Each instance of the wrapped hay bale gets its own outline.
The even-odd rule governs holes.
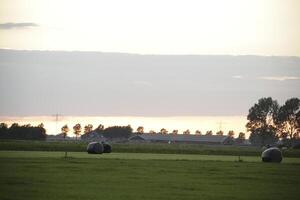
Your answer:
[[[107,153],[111,153],[112,149],[111,145],[106,143],[103,143],[104,151],[102,152]]]
[[[92,142],[88,144],[87,148],[87,152],[90,154],[102,154],[104,152],[104,148],[102,143],[98,142]]]
[[[263,152],[261,156],[262,157],[262,161],[265,162],[275,162],[280,163],[282,160],[282,154],[280,150],[276,147],[273,147],[269,148],[264,151]]]

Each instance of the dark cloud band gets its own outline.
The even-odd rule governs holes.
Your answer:
[[[34,23],[3,23],[1,24],[0,25],[0,29],[7,29],[22,28],[35,27],[39,26],[38,24]]]

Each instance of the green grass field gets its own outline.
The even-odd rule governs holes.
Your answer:
[[[259,157],[251,156],[242,156],[243,162],[237,162],[237,156],[226,156],[171,154],[127,153],[115,153],[99,155],[91,155],[81,152],[74,152],[68,153],[68,158],[63,158],[64,152],[0,151],[0,199],[59,199],[109,199],[186,199],[273,199],[297,199],[300,195],[300,158],[285,158],[282,164],[261,163]]]
[[[113,143],[113,152],[124,153],[147,153],[170,154],[179,154],[214,155],[255,156],[260,156],[262,151],[260,147],[244,146],[218,145],[214,145],[186,144],[173,144],[151,143],[134,144],[126,143]],[[58,151],[81,152],[85,152],[86,150],[87,142],[57,142],[35,141],[27,141],[5,140],[0,140],[0,150],[6,150],[29,151]],[[284,150],[283,153],[284,157],[300,157],[300,149],[290,149],[288,150]]]

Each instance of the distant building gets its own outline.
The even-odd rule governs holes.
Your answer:
[[[144,134],[140,135],[136,135],[129,138],[129,141],[134,142],[152,142],[173,143],[186,143],[205,144],[216,144],[220,145],[229,144],[233,144],[233,139],[227,136],[217,135],[199,135],[175,134]]]
[[[46,140],[49,141],[66,141],[72,140],[76,139],[68,136],[64,137],[64,136],[61,132],[60,134],[54,135],[47,135],[47,136]]]
[[[91,132],[86,133],[82,135],[81,136],[81,140],[90,141],[105,141],[107,140],[102,134],[95,131],[91,131]]]
[[[235,139],[234,140],[234,144],[240,146],[250,146],[251,144],[250,140],[248,139],[241,139],[237,138]]]

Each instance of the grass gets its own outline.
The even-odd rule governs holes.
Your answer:
[[[12,200],[25,199],[55,199],[59,200],[94,199],[104,199],[108,200],[119,199],[141,199],[145,200],[152,199],[182,199],[186,200],[195,199],[211,200],[216,199],[254,199],[259,200],[268,199],[272,200],[283,199],[297,199],[300,194],[299,188],[300,184],[300,167],[299,158],[278,164],[262,163],[255,157],[242,157],[243,162],[234,162],[238,158],[234,156],[217,156],[162,154],[117,153],[98,155],[89,155],[85,153],[77,152],[69,153],[70,158],[63,158],[63,152],[34,152],[0,151],[0,199]]]
[[[138,160],[176,160],[174,161],[181,160],[189,160],[212,161],[216,161],[247,162],[261,162],[261,158],[258,156],[241,156],[239,159],[239,156],[221,155],[206,155],[184,154],[164,154],[142,153],[113,153],[97,155],[93,154],[88,154],[84,152],[68,152],[68,157],[76,159],[86,158],[99,159],[115,159]],[[62,152],[56,152],[34,151],[0,151],[0,157],[3,158],[63,158],[65,154]],[[300,163],[300,158],[284,158],[282,163]]]
[[[260,156],[261,152],[261,148],[253,147],[215,145],[214,146],[210,145],[188,144],[162,144],[156,143],[134,144],[126,144],[115,143],[113,146],[113,151],[121,153],[127,152],[128,153],[150,153],[173,154],[185,154],[218,155],[251,156]],[[35,141],[27,141],[5,140],[0,140],[0,150],[8,150],[31,151],[58,151],[81,152],[85,152],[87,143],[85,142],[57,142]],[[300,157],[300,150],[291,149],[283,151],[284,157]]]

